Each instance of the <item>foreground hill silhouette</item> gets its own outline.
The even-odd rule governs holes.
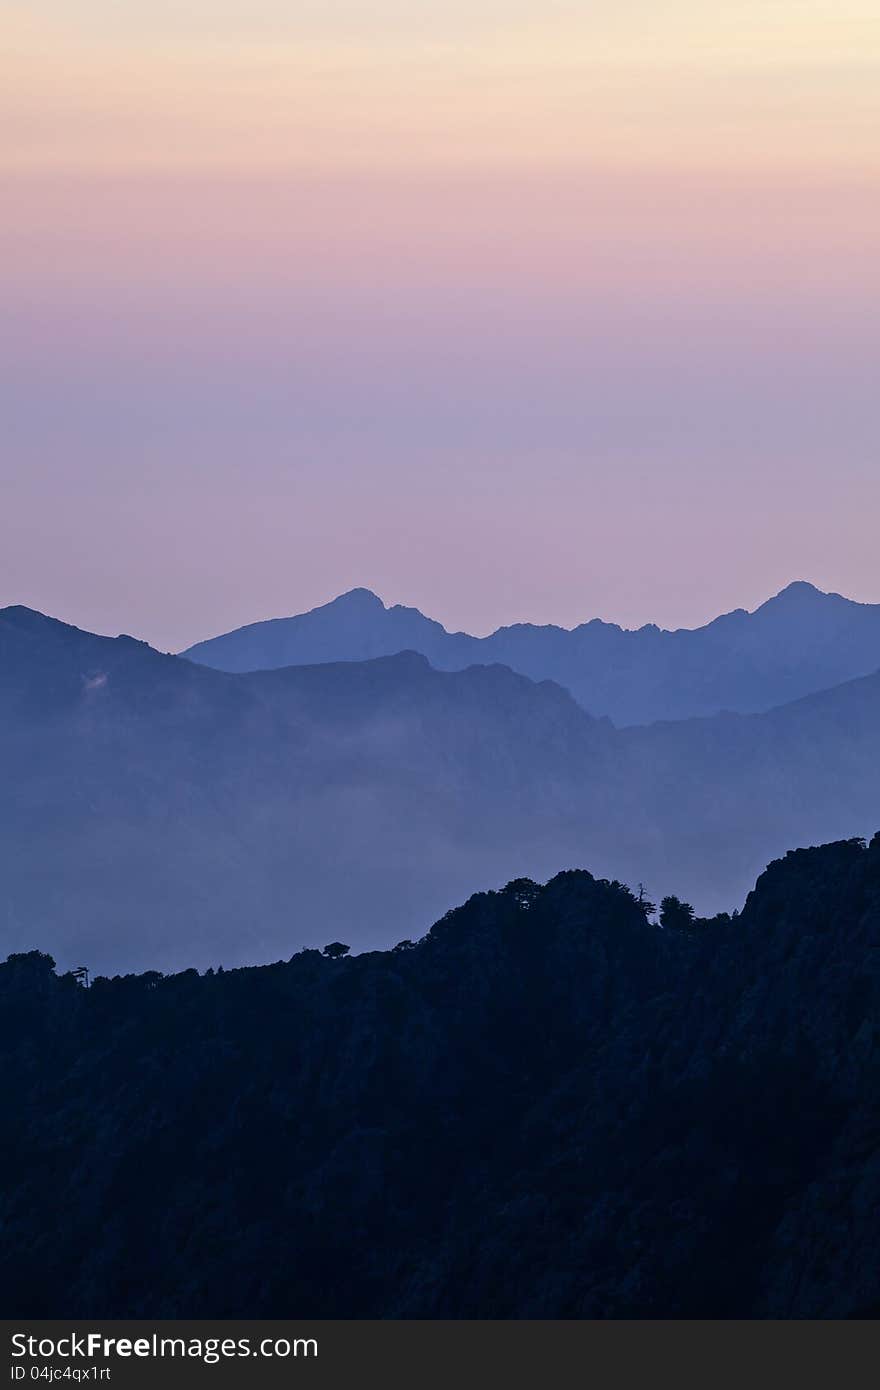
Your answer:
[[[0,965],[0,1055],[12,1124],[2,1151],[0,1298],[9,1317],[852,1317],[880,1304],[880,842],[880,836],[791,853],[764,872],[740,916],[661,930],[627,889],[580,871],[561,873],[543,888],[522,879],[449,912],[418,945],[337,960],[309,950],[277,965],[217,974],[145,975],[98,981],[87,992],[36,951]]]
[[[590,864],[605,877],[646,881],[656,897],[685,881],[700,912],[715,912],[741,900],[763,863],[788,847],[869,832],[880,804],[880,677],[865,678],[759,716],[728,716],[620,730],[590,717],[557,684],[532,682],[500,666],[437,673],[419,654],[235,676],[154,651],[131,638],[101,639],[22,608],[0,612],[0,830],[4,852],[0,891],[0,948],[26,950],[37,936],[65,968],[83,961],[97,971],[237,964],[286,957],[296,948],[338,938],[358,949],[381,946],[425,928],[450,902],[522,873],[541,880],[571,864]]]
[[[750,614],[740,608],[694,630],[665,631],[651,624],[633,631],[595,619],[572,629],[524,624],[503,627],[483,639],[448,631],[413,608],[398,605],[388,608],[370,591],[358,588],[315,610],[298,616],[256,623],[196,645],[183,655],[213,668],[236,672],[342,660],[364,660],[412,649],[424,654],[436,669],[459,670],[476,663],[501,663],[535,680],[551,679],[566,687],[588,712],[624,725],[713,714],[721,711],[758,712],[880,669],[880,606],[858,603],[800,581],[792,584]]]

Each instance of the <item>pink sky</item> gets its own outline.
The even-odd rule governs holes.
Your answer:
[[[269,0],[110,5],[108,0],[37,1],[13,15],[2,90],[2,481],[0,602],[24,602],[101,631],[129,630],[171,649],[250,619],[301,610],[359,583],[476,632],[516,619],[573,623],[596,614],[627,623],[693,624],[731,606],[754,604],[795,577],[880,602],[877,365],[880,347],[878,29],[869,4],[848,0],[835,7],[776,0],[713,12],[688,0],[657,4],[452,4],[439,20],[432,7],[378,0],[369,13],[345,0],[291,7]]]

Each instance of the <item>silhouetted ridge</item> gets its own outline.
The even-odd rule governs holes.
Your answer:
[[[552,679],[566,688],[593,715],[610,717],[618,726],[707,715],[722,711],[759,712],[874,671],[880,663],[880,605],[859,604],[799,579],[750,613],[738,608],[697,629],[664,630],[651,622],[633,631],[594,618],[569,630],[553,625],[514,623],[479,639],[462,632],[450,632],[411,607],[386,606],[370,591],[356,590],[304,615],[253,624],[190,648],[184,656],[207,666],[238,672],[318,662],[367,659],[406,649],[420,650],[436,669],[457,670],[479,662],[499,662],[533,679]]]
[[[877,1049],[880,923],[880,836],[790,853],[761,875],[740,916],[693,921],[677,899],[663,908],[683,926],[662,929],[648,920],[652,909],[623,886],[578,870],[560,873],[543,886],[521,877],[444,915],[421,942],[356,957],[307,951],[262,969],[98,979],[87,991],[36,951],[0,965],[0,1060],[15,1118],[0,1163],[0,1299],[11,1317],[522,1317],[848,1317],[880,1303],[880,1056]]]

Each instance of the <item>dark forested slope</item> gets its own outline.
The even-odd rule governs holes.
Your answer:
[[[88,992],[33,953],[0,966],[0,1053],[8,1122],[0,1161],[1,1301],[7,1316],[673,1316],[850,1317],[880,1303],[880,996],[880,836],[867,848],[852,840],[790,854],[763,874],[740,916],[660,929],[628,890],[580,871],[560,874],[543,888],[521,880],[446,915],[417,946],[333,961],[310,951],[273,966],[216,974],[99,979]]]

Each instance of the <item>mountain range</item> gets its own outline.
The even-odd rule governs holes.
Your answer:
[[[701,912],[715,912],[739,902],[767,859],[789,847],[871,833],[880,809],[880,675],[864,677],[758,715],[731,714],[621,729],[589,715],[558,683],[533,681],[498,664],[437,672],[420,653],[236,675],[217,671],[126,638],[97,637],[22,607],[0,611],[0,844],[0,948],[24,950],[38,938],[66,967],[81,961],[100,971],[236,964],[275,959],[338,937],[356,949],[386,946],[427,926],[450,901],[523,874],[539,879],[585,863],[605,877],[645,883],[655,897],[686,881]]]
[[[534,680],[551,679],[564,686],[587,711],[625,725],[714,714],[725,710],[742,713],[759,712],[880,669],[880,605],[859,603],[798,580],[750,613],[738,608],[697,629],[664,630],[652,624],[631,631],[596,619],[571,629],[522,623],[502,628],[483,638],[449,631],[414,608],[386,605],[368,589],[355,589],[325,605],[297,616],[255,623],[192,646],[182,655],[205,666],[235,672],[338,661],[360,661],[410,650],[422,653],[437,670],[459,670],[475,664],[501,663]]]

